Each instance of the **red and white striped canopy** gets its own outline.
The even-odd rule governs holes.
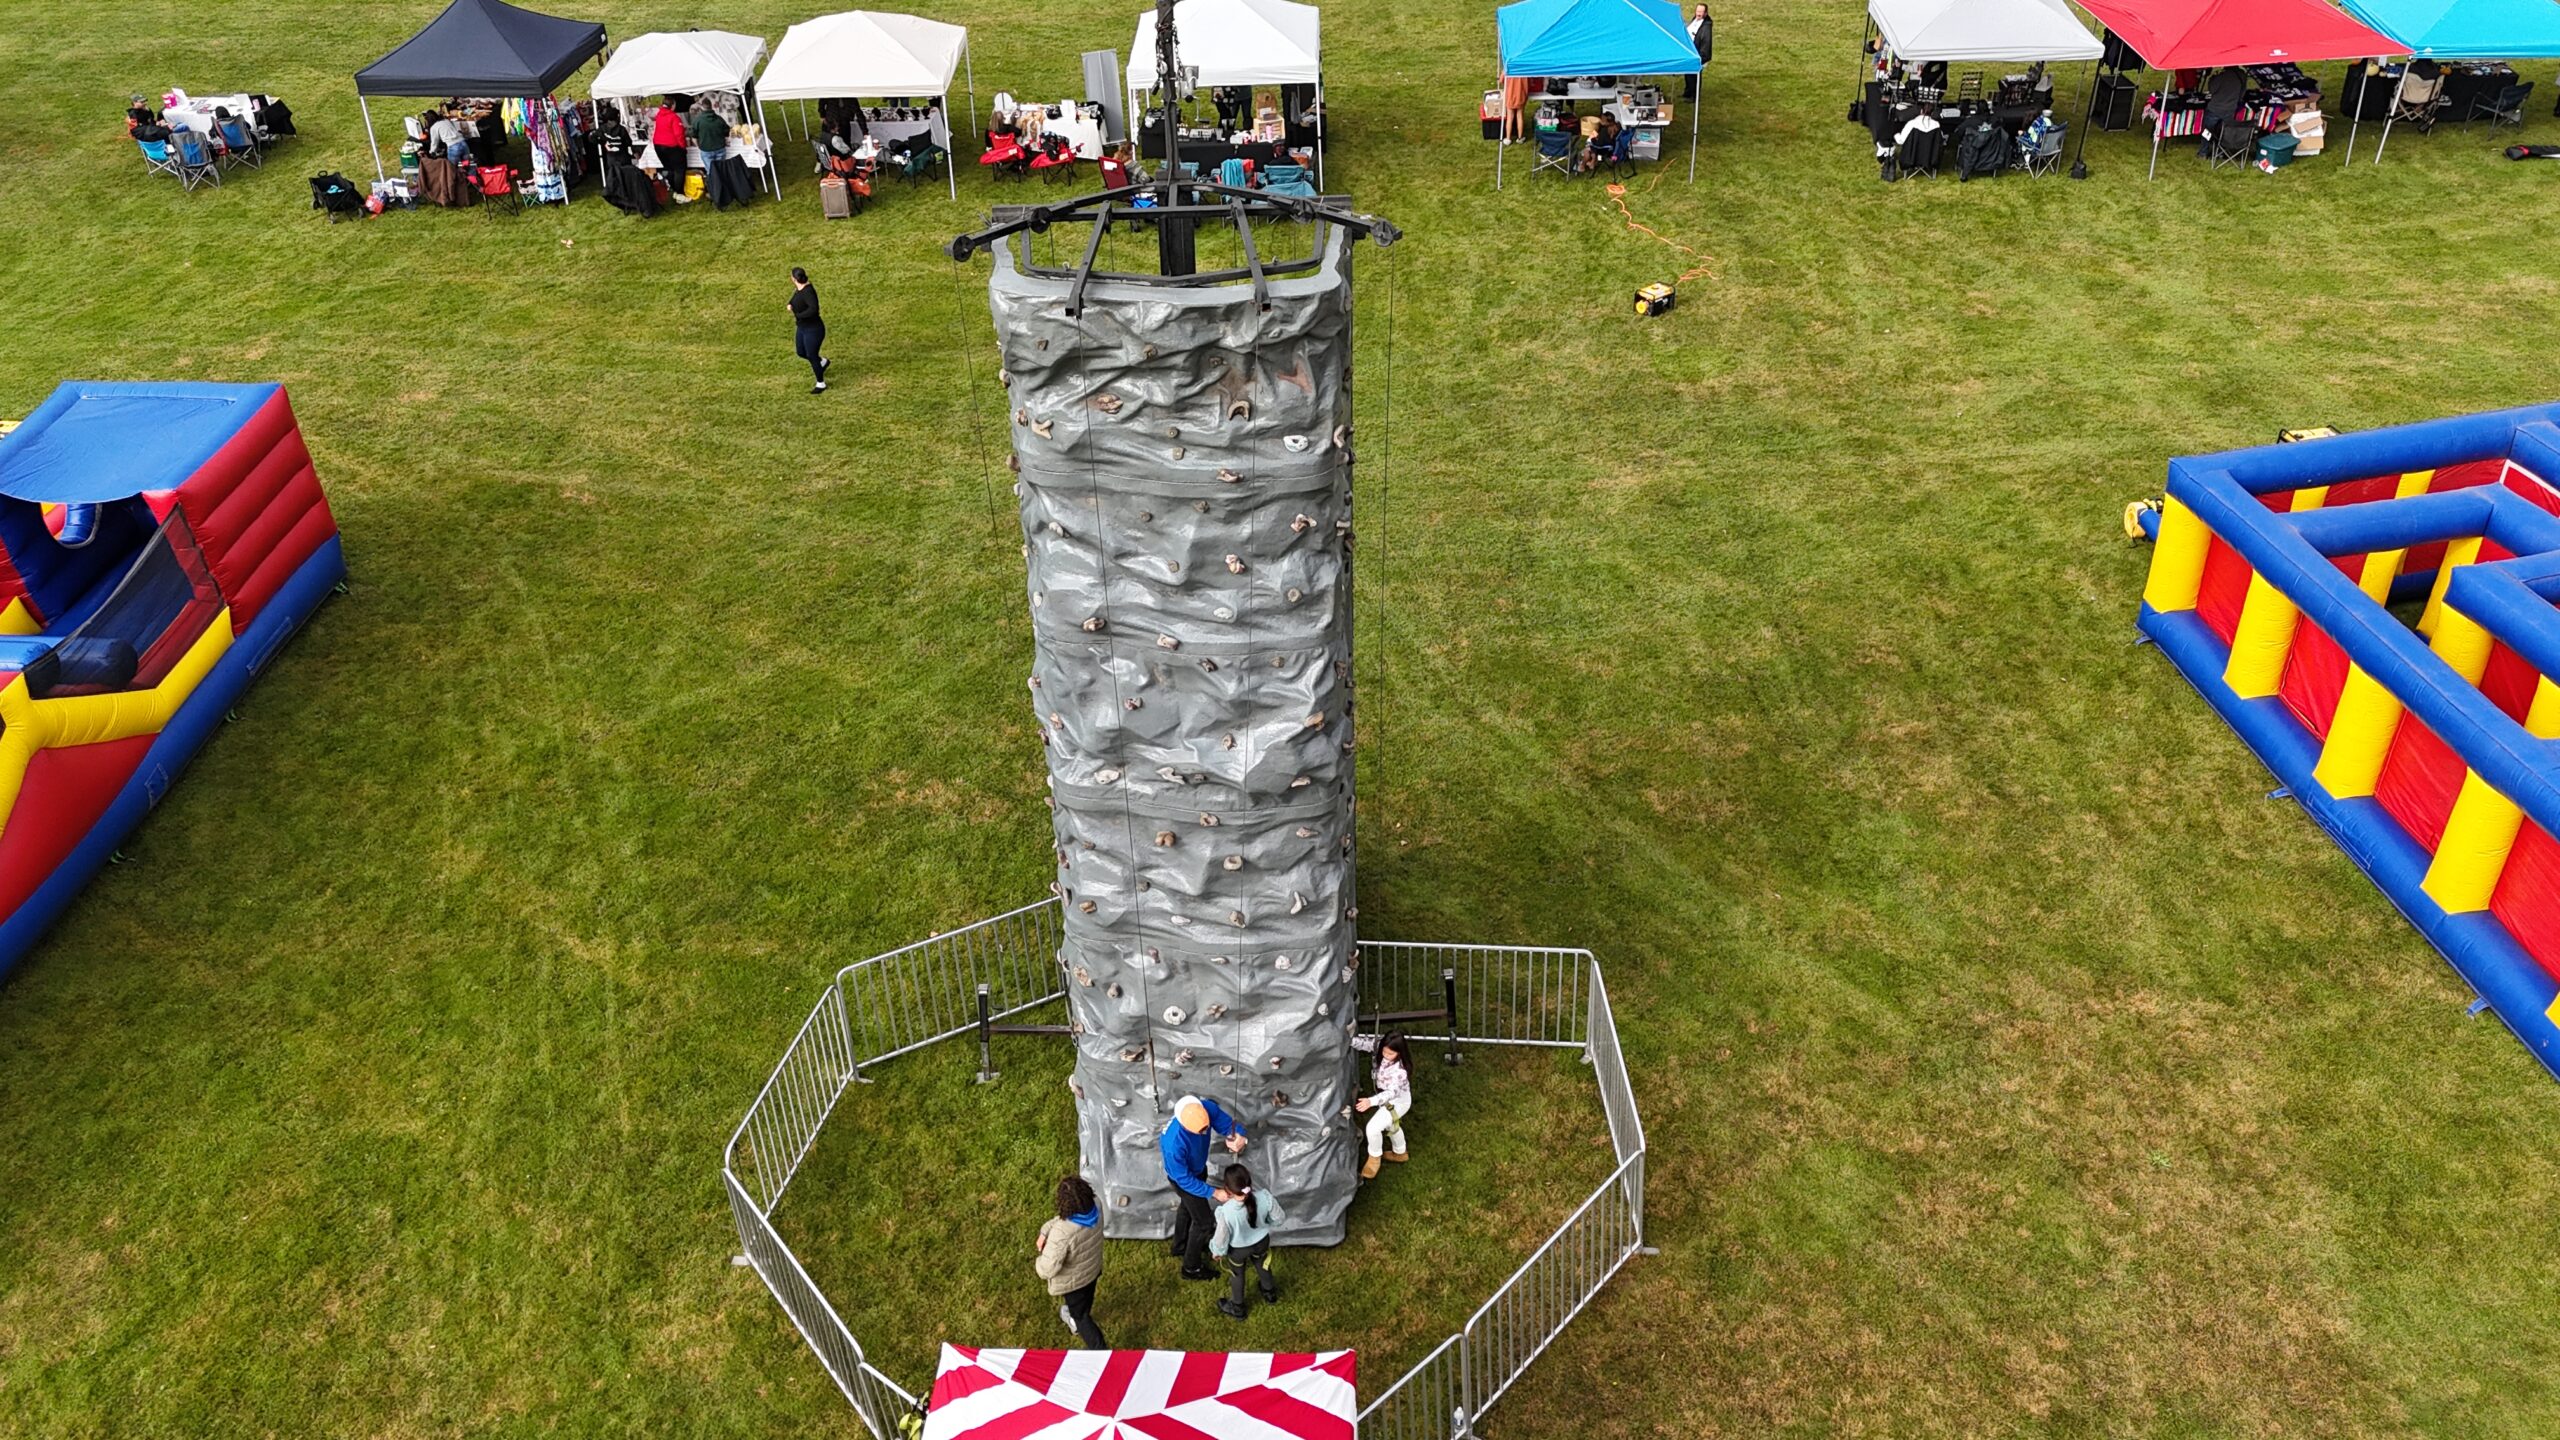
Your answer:
[[[1356,1433],[1355,1352],[1305,1354],[981,1349],[944,1345],[922,1440],[1352,1440]]]

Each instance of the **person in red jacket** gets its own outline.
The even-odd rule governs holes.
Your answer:
[[[683,196],[687,170],[687,133],[683,115],[663,97],[652,118],[651,143],[661,162],[660,177],[669,188],[671,199]]]

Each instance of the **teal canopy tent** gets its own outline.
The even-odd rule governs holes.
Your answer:
[[[1702,64],[1680,8],[1668,0],[1518,0],[1497,10],[1502,79],[1700,74]],[[1689,179],[1695,179],[1698,104],[1693,103]],[[1501,185],[1502,157],[1497,150],[1497,189]]]
[[[2342,0],[2346,9],[2361,22],[2400,43],[2412,57],[2437,60],[2560,59],[2560,5],[2547,0]],[[2398,106],[2395,96],[2394,117],[2388,117],[2373,162],[2379,164]],[[2352,125],[2347,158],[2351,163],[2354,143]]]

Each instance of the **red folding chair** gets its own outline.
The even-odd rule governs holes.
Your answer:
[[[493,205],[503,201],[511,213],[521,210],[521,200],[513,170],[511,165],[502,164],[494,166],[482,166],[471,172],[468,179],[486,202]]]
[[[992,128],[987,133],[988,146],[978,159],[982,167],[988,167],[997,178],[1009,176],[1018,179],[1026,177],[1033,162],[1031,154],[1023,148],[1015,131],[1008,127]]]
[[[1055,183],[1062,178],[1072,178],[1077,161],[1073,149],[1063,137],[1054,135],[1043,136],[1038,151],[1029,162],[1031,169],[1042,173],[1045,183]]]

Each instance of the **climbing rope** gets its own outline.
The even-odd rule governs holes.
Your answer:
[[[1714,258],[1685,243],[1663,235],[1636,219],[1626,202],[1627,188],[1624,184],[1612,182],[1605,189],[1628,228],[1695,259],[1698,263],[1676,277],[1671,283],[1675,289],[1690,280],[1714,273]],[[1660,170],[1656,176],[1656,184],[1668,170]]]

